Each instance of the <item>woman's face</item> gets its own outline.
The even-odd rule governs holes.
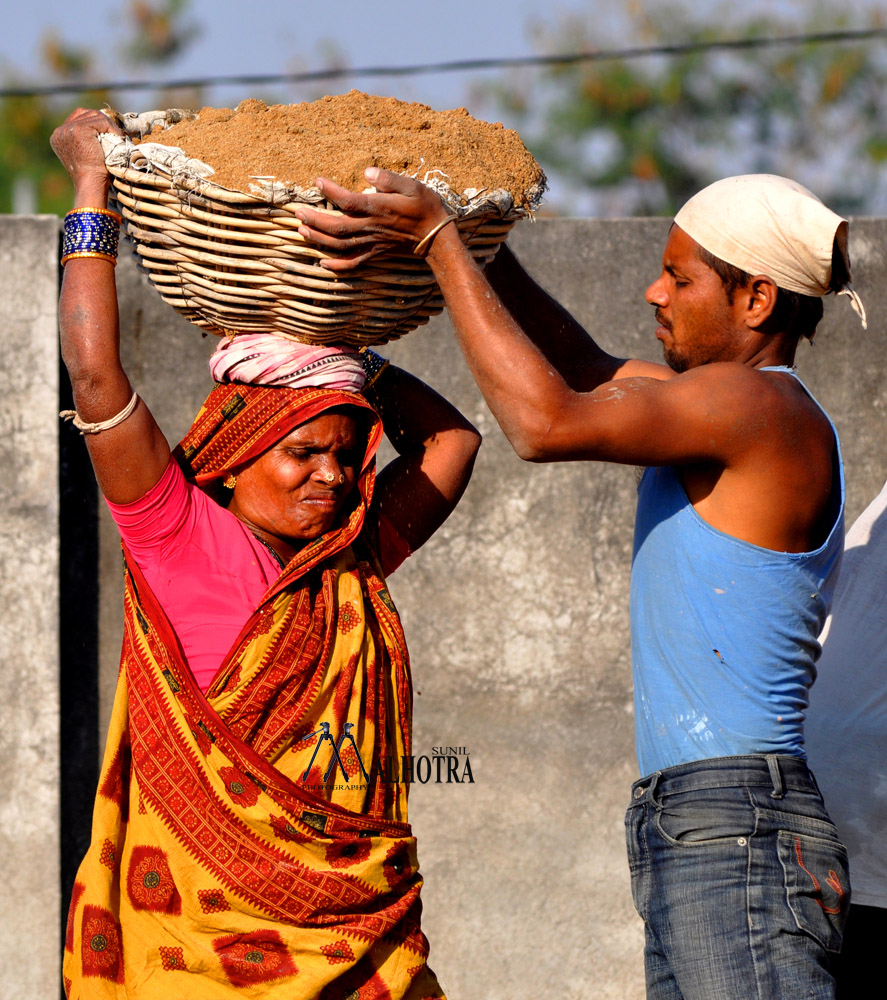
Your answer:
[[[340,410],[330,410],[297,427],[238,473],[232,499],[228,509],[248,525],[283,539],[311,540],[333,527],[346,499],[356,484],[366,445],[362,428],[356,418]]]

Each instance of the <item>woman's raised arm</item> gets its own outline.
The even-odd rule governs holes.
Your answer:
[[[387,365],[364,393],[381,414],[387,437],[399,455],[378,474],[377,494],[380,511],[413,552],[418,549],[443,523],[458,503],[470,478],[476,455],[481,443],[481,435],[453,405],[416,377],[392,365]]]
[[[74,256],[65,263],[59,311],[62,356],[72,384],[75,405],[80,424],[101,424],[124,412],[133,400],[134,392],[120,363],[118,306],[113,261],[103,256]],[[170,447],[144,402],[136,398],[131,413],[117,425],[91,434],[86,427],[86,441],[100,489],[114,503],[129,503],[142,497],[161,477],[169,461]],[[51,146],[73,179],[75,195],[74,209],[105,210],[111,181],[98,137],[101,132],[120,131],[102,112],[78,109],[51,135]],[[73,220],[75,225],[85,224],[89,218],[88,210]],[[106,226],[114,221],[106,216],[98,224]]]

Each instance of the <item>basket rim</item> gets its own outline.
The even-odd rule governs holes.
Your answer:
[[[317,187],[284,186],[280,181],[265,194],[257,184],[253,193],[232,189],[213,181],[211,165],[190,157],[178,147],[153,142],[136,144],[129,135],[102,133],[100,137],[105,153],[106,164],[112,176],[123,179],[150,178],[147,185],[158,187],[168,185],[169,190],[189,192],[233,206],[250,207],[258,209],[272,207],[292,212],[304,204],[329,211],[341,212],[326,199]],[[523,194],[529,203],[526,207],[516,203],[513,196],[504,189],[467,189],[459,194],[437,177],[428,178],[435,171],[428,171],[424,178],[415,178],[433,189],[460,218],[481,215],[491,215],[512,221],[532,217],[541,203],[547,184],[544,173],[536,186]],[[125,177],[131,171],[136,177]]]

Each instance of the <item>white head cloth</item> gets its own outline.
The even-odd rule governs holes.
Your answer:
[[[830,210],[812,193],[797,182],[776,175],[757,174],[729,177],[713,183],[691,198],[675,216],[675,224],[711,254],[752,275],[767,275],[782,289],[810,296],[824,296],[831,291],[848,296],[865,329],[866,314],[861,300],[850,284],[850,263],[847,251],[848,222]],[[843,258],[846,281],[831,272],[834,251]]]
[[[328,347],[305,344],[272,334],[238,334],[234,337],[224,339],[210,358],[210,371],[216,382],[238,382],[259,385],[297,388],[320,387],[355,392],[362,390],[366,378],[359,352],[353,348],[344,346]]]

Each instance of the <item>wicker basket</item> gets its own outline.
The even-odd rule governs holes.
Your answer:
[[[142,268],[165,301],[196,325],[215,334],[270,332],[315,344],[344,343],[358,347],[380,344],[403,335],[443,310],[443,298],[426,262],[413,256],[381,255],[340,277],[319,264],[335,254],[302,238],[294,212],[299,204],[339,214],[315,188],[282,193],[274,189],[252,194],[227,189],[209,180],[210,169],[174,148],[151,143],[134,144],[127,138],[109,134],[102,137],[112,181],[112,195]],[[456,225],[475,259],[483,264],[491,260],[515,222],[530,212],[516,207],[505,192],[469,192],[457,197],[434,178],[429,182],[459,214]]]

